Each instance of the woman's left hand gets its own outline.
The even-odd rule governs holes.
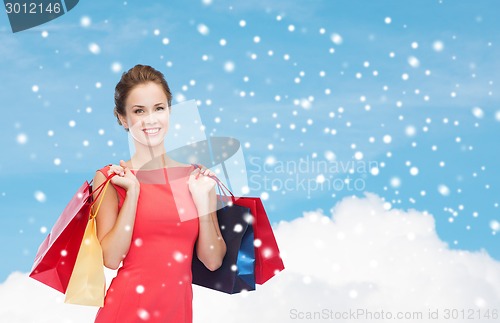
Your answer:
[[[201,216],[215,210],[214,204],[216,200],[215,188],[216,182],[211,176],[215,177],[215,173],[210,170],[202,165],[200,170],[200,168],[195,169],[190,175],[188,181],[188,185],[194,202],[198,209]]]

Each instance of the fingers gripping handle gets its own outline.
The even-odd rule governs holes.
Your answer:
[[[228,196],[227,192],[228,193],[230,194],[233,201],[234,201],[235,198],[233,194],[216,175],[211,175],[207,176],[215,180],[217,184],[220,191],[224,193],[225,196]],[[195,168],[199,168],[201,171],[202,167],[200,165],[196,164],[192,164]]]

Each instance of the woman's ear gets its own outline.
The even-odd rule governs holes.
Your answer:
[[[129,127],[125,117],[124,117],[120,114],[118,114],[118,117],[121,123],[124,127],[126,129],[130,128]]]

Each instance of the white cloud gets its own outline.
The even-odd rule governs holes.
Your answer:
[[[63,323],[92,322],[96,312],[93,308],[69,304],[64,304],[64,295],[28,277],[28,275],[20,272],[14,272],[8,278],[0,287],[0,315],[2,321],[16,323],[28,322],[45,323],[50,323],[59,322]]]
[[[423,318],[417,322],[435,322],[443,320],[444,310],[448,308],[477,315],[477,310],[498,309],[500,302],[500,262],[494,260],[485,252],[471,252],[451,249],[436,235],[434,217],[417,211],[385,210],[383,201],[375,195],[369,194],[364,198],[346,198],[332,210],[332,216],[326,216],[321,211],[305,212],[303,216],[290,222],[280,222],[275,231],[286,267],[284,271],[253,292],[235,295],[228,295],[194,286],[194,322],[298,322],[290,314],[319,312],[325,315],[331,315],[330,311],[356,311],[364,308],[375,315],[381,311],[394,313],[403,311],[422,312]],[[95,308],[63,304],[63,295],[50,289],[20,273],[13,273],[0,287],[0,316],[10,322],[91,322],[96,312]],[[426,318],[429,310],[439,309],[440,320]],[[114,272],[108,271],[108,282]],[[474,317],[473,322],[480,322],[480,318]],[[471,322],[459,319],[452,322]],[[339,323],[344,320],[331,318]],[[362,318],[356,322],[366,322]]]

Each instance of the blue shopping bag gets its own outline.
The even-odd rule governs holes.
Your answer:
[[[218,204],[217,217],[222,236],[226,244],[226,254],[223,260],[221,267],[214,271],[208,270],[202,262],[196,256],[196,247],[193,254],[192,269],[192,283],[201,286],[230,294],[238,293],[244,290],[250,291],[255,290],[255,265],[254,234],[251,222],[251,216],[249,208],[230,203],[223,207],[221,204],[228,200],[226,196],[218,196]]]

